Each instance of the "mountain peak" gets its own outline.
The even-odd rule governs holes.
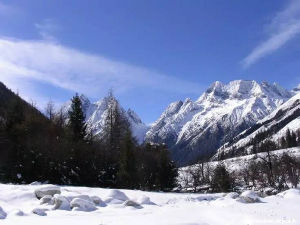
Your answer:
[[[182,163],[185,163],[198,157],[208,155],[216,151],[218,147],[238,134],[268,115],[280,105],[290,98],[291,93],[276,84],[270,84],[266,82],[259,83],[253,80],[235,80],[225,84],[219,81],[214,82],[201,96],[195,103],[187,98],[184,102],[180,101],[171,103],[157,121],[151,127],[146,136],[146,141],[152,142],[165,143],[170,147],[174,159]]]
[[[218,102],[223,101],[227,99],[248,99],[254,97],[265,97],[267,96],[273,98],[289,98],[293,95],[289,92],[275,83],[271,84],[265,81],[260,84],[253,80],[235,80],[228,83],[229,84],[224,84],[218,81],[214,82],[204,93],[198,100],[197,102],[203,102],[207,101],[214,102]]]
[[[136,123],[143,123],[140,118],[133,110],[129,108],[127,111],[127,113],[128,117],[134,121]]]
[[[94,103],[91,103],[89,99],[84,95],[79,95],[80,99],[82,103],[82,107],[86,118],[87,129],[93,132],[94,135],[102,135],[103,131],[105,120],[110,104],[117,104],[118,100],[112,95],[107,96],[101,99]],[[120,105],[120,112],[124,118],[127,118],[129,122],[133,136],[141,143],[143,140],[148,127],[142,122],[140,118],[133,110],[129,109],[126,112]],[[62,107],[66,113],[71,106],[71,102],[69,101],[63,105]]]

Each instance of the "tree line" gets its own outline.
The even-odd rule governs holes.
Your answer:
[[[290,188],[296,188],[300,182],[300,159],[288,153],[279,154],[275,154],[270,151],[262,154],[258,154],[248,161],[245,161],[244,165],[234,170],[229,170],[224,162],[202,162],[189,167],[183,168],[180,174],[179,181],[179,187],[182,191],[201,192],[205,191],[216,192],[222,192],[239,191],[239,188],[253,189],[260,191],[270,188],[278,192]]]
[[[263,152],[273,151],[276,150],[289,148],[296,147],[300,146],[300,129],[293,131],[287,129],[285,135],[284,135],[276,141],[273,140],[269,137],[270,135],[267,131],[259,132],[255,135],[255,137],[251,139],[247,145],[240,147],[236,147],[234,146],[230,148],[227,152],[221,151],[218,155],[218,160],[222,160],[235,157]]]
[[[94,136],[92,131],[88,131],[85,122],[85,118],[80,97],[76,94],[72,99],[71,106],[67,113],[62,110],[55,110],[52,101],[47,106],[45,116],[38,111],[34,106],[27,103],[17,96],[11,98],[0,116],[0,182],[29,183],[34,181],[47,182],[57,184],[78,185],[117,188],[125,188],[147,190],[159,190],[168,191],[173,189],[176,185],[177,169],[174,163],[170,158],[168,148],[164,145],[156,145],[148,143],[139,146],[131,134],[130,125],[126,118],[122,115],[118,102],[111,93],[105,99],[108,103],[108,108],[105,118],[105,123],[103,131],[100,136]]]

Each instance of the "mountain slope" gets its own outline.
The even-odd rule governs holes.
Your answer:
[[[269,84],[265,82],[260,84],[254,81],[235,80],[226,85],[218,81],[212,84],[202,95],[198,100],[194,102],[190,99],[186,99],[184,102],[180,101],[172,103],[169,106],[152,126],[146,135],[146,141],[160,143],[165,142],[171,149],[174,159],[183,165],[194,161],[198,158],[210,156],[222,145],[269,114],[293,95],[276,84]]]
[[[107,117],[109,105],[110,100],[106,97],[92,104],[89,99],[82,94],[80,97],[82,104],[83,110],[85,114],[86,118],[87,130],[92,132],[95,135],[101,135],[103,131],[105,124],[105,118]],[[144,124],[138,116],[134,111],[130,109],[126,110],[120,106],[121,113],[129,122],[133,135],[139,143],[143,142],[145,134],[148,130],[148,126]],[[71,103],[70,101],[63,105],[63,109],[66,113],[70,109]],[[117,102],[117,100],[113,97],[113,101]]]
[[[298,93],[276,109],[269,115],[263,119],[259,121],[255,125],[234,138],[231,142],[227,143],[218,150],[214,158],[216,158],[220,155],[227,155],[246,154],[250,154],[253,147],[252,139],[256,138],[259,139],[259,142],[262,142],[267,139],[272,139],[276,144],[282,136],[283,138],[286,134],[287,130],[294,131],[296,132],[300,127],[300,93]],[[244,150],[246,152],[240,152]]]

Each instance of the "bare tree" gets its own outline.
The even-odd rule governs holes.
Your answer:
[[[53,121],[55,116],[55,105],[53,101],[51,100],[50,99],[46,106],[45,111],[46,116],[48,117],[50,121]]]

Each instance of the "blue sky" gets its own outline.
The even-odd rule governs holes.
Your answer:
[[[75,92],[84,93],[94,101],[101,98],[112,88],[123,106],[135,110],[146,123],[154,122],[170,102],[187,98],[197,99],[210,84],[217,80],[225,83],[235,79],[242,79],[275,82],[288,89],[295,87],[300,83],[300,34],[300,0],[281,1],[277,0],[267,1],[256,0],[246,1],[235,0],[231,1],[221,0],[210,1],[192,0],[151,0],[147,1],[135,0],[110,0],[106,1],[96,0],[83,1],[71,0],[62,1],[58,0],[0,0],[0,80],[28,100],[33,100],[41,109],[50,98],[59,105],[70,98]]]

